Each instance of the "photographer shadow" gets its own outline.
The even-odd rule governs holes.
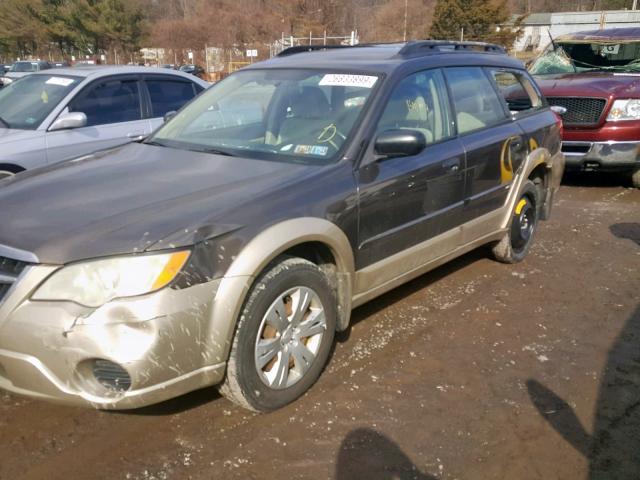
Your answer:
[[[396,443],[384,435],[374,430],[366,428],[360,428],[350,432],[342,442],[336,464],[336,480],[350,480],[355,479],[378,480],[436,480],[436,477],[421,472],[418,468],[401,449]]]
[[[571,406],[547,387],[532,379],[527,381],[528,393],[533,404],[542,416],[564,439],[589,460],[589,480],[640,479],[640,305],[626,323],[609,352],[601,383],[595,410],[595,419],[591,434],[583,426]]]

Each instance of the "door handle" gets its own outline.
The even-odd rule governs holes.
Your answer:
[[[138,141],[141,140],[145,138],[145,136],[144,132],[132,132],[127,134],[127,138],[128,138],[134,141]]]
[[[516,138],[518,139],[513,139],[510,143],[510,149],[513,150],[518,151],[522,149],[523,143],[521,138]]]
[[[458,159],[452,159],[454,160],[450,160],[443,163],[443,169],[454,173],[458,172],[460,169],[460,160]]]

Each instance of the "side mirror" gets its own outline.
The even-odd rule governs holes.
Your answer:
[[[386,158],[392,158],[416,155],[423,151],[426,146],[426,139],[423,133],[413,130],[390,130],[380,133],[376,139],[374,149],[376,154]]]
[[[166,113],[163,118],[164,122],[165,124],[177,115],[177,111],[170,111]]]
[[[55,131],[62,130],[79,128],[87,126],[87,118],[85,114],[81,112],[70,112],[61,114],[52,124],[49,129],[49,131]]]
[[[550,106],[550,109],[557,114],[561,116],[562,116],[567,113],[567,108],[560,106]]]

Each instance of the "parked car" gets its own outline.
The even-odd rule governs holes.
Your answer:
[[[205,82],[186,74],[164,70],[135,67],[83,67],[36,72],[11,84],[0,91],[0,177],[9,176],[21,171],[54,163],[144,138],[161,124],[166,113],[177,110],[209,85]]]
[[[51,65],[45,61],[18,61],[13,64],[9,70],[0,78],[0,82],[4,86],[6,86],[18,79],[35,72],[50,69]]]
[[[159,65],[160,68],[164,68],[173,70],[177,69],[176,65],[174,64],[163,64]]]
[[[71,66],[67,61],[54,61],[56,62],[51,62],[50,64],[52,68],[67,68]]]
[[[3,75],[11,69],[12,64],[0,64],[0,75]]]
[[[267,412],[295,400],[315,383],[329,357],[335,332],[348,329],[352,309],[431,269],[481,245],[492,244],[495,258],[508,263],[521,261],[529,252],[539,220],[548,218],[563,171],[559,121],[520,62],[507,56],[502,48],[487,44],[424,41],[373,46],[290,48],[276,58],[238,71],[202,94],[146,140],[3,180],[0,189],[0,326],[0,387],[24,395],[105,409],[133,408],[157,402],[212,384],[221,384],[223,393],[243,407]]]
[[[197,77],[202,78],[205,72],[203,68],[199,66],[191,64],[189,65],[182,65],[179,69],[180,71],[193,75]]]
[[[535,62],[530,69],[543,92],[550,102],[568,109],[564,117],[563,151],[566,157],[567,170],[600,171],[621,171],[629,174],[635,187],[640,188],[640,28],[618,28],[581,32],[558,37]]]

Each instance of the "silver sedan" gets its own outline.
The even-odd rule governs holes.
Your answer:
[[[36,72],[12,82],[0,91],[0,179],[22,171],[62,161],[144,138],[160,125],[167,113],[177,110],[210,85],[206,82],[183,72],[141,67],[102,67],[50,69]]]

